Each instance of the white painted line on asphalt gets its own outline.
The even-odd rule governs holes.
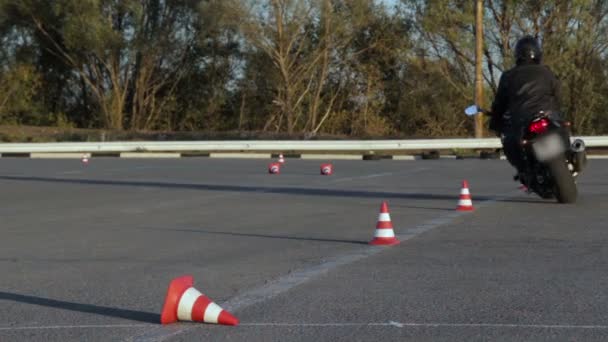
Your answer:
[[[390,321],[386,323],[333,323],[241,323],[240,326],[245,327],[367,327],[395,327],[400,328],[415,327],[438,328],[446,327],[447,328],[505,328],[528,329],[581,329],[590,330],[588,329],[604,330],[608,329],[608,325],[585,325],[563,324],[519,324],[497,323],[411,323]]]
[[[367,326],[374,327],[395,327],[399,328],[410,327],[429,327],[478,328],[482,327],[495,328],[517,328],[548,329],[608,329],[607,325],[553,325],[547,324],[543,325],[527,324],[512,324],[490,323],[404,323],[392,321],[386,323],[301,323],[241,323],[240,326],[248,327],[363,327]]]
[[[388,249],[383,247],[364,246],[356,250],[332,257],[320,264],[311,266],[276,279],[267,284],[242,293],[224,303],[222,307],[229,311],[234,311],[239,310],[254,304],[268,300],[295,287],[338,267],[353,263],[377,254]],[[415,226],[407,233],[397,235],[400,240],[405,241],[430,230],[447,224],[459,217],[469,214],[468,212],[454,211],[439,217]],[[478,207],[479,209],[507,196],[501,196],[492,200],[479,202]]]
[[[163,164],[162,166],[156,165],[150,165],[128,166],[118,168],[98,169],[95,174],[108,176],[109,175],[114,175],[119,173],[123,176],[124,172],[136,170],[156,170],[179,169],[183,169],[183,165],[167,164]],[[129,159],[124,158],[125,162]],[[90,161],[93,163],[95,161]]]
[[[386,172],[384,173],[370,174],[370,175],[351,177],[339,178],[331,181],[327,183],[336,183],[347,182],[356,180],[360,180],[369,179],[393,175],[394,174],[390,172]]]
[[[381,177],[397,175],[401,175],[415,173],[430,170],[426,166],[421,168],[411,169],[403,172],[395,173],[389,172],[373,174],[361,176],[351,177],[340,178],[330,181],[324,184],[331,184],[361,180],[371,179]]]
[[[587,325],[565,324],[520,324],[498,323],[420,323],[388,321],[390,322],[351,323],[347,322],[341,323],[275,323],[271,322],[265,323],[240,323],[239,327],[297,327],[301,328],[366,327],[387,327],[404,328],[413,327],[436,328],[496,328],[519,329],[549,329],[572,330],[608,330],[608,325]],[[158,324],[117,324],[95,325],[67,325],[33,326],[0,327],[0,331],[52,330],[73,329],[111,329],[124,328],[129,329],[153,327],[158,327]],[[204,324],[192,324],[186,329],[209,328]],[[171,337],[181,332],[178,330],[173,330]]]
[[[338,268],[371,257],[391,248],[365,245],[353,251],[330,257],[320,264],[315,265],[295,271],[255,288],[243,292],[221,304],[224,309],[230,312],[234,312],[271,299],[311,280]],[[405,241],[430,230],[447,224],[459,217],[470,214],[471,212],[454,211],[437,218],[415,226],[409,229],[407,233],[397,235],[400,241]],[[189,326],[170,331],[161,327],[154,328],[143,335],[135,336],[133,341],[163,341],[194,328]],[[479,201],[478,209],[495,202],[500,199],[511,196],[517,191],[486,201]]]
[[[405,326],[401,323],[393,321],[389,321],[389,325],[394,326],[399,328],[403,328]]]
[[[393,173],[388,172],[386,173],[373,174],[369,175],[360,177],[359,179],[369,179],[376,178],[380,177],[393,175]]]
[[[68,171],[60,172],[57,174],[62,175],[79,174],[82,174],[82,170],[71,170],[73,171]]]

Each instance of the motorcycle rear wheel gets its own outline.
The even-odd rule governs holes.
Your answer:
[[[578,193],[576,184],[572,175],[563,159],[559,158],[549,161],[548,168],[554,180],[555,190],[554,188],[555,196],[559,203],[572,203],[576,202]]]

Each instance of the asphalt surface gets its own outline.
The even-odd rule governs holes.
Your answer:
[[[519,341],[523,340],[604,341],[608,339],[608,235],[605,222],[608,205],[607,161],[593,161],[579,180],[580,199],[576,205],[561,205],[522,193],[511,179],[511,168],[503,161],[459,160],[403,161],[336,161],[334,176],[319,176],[319,161],[287,160],[280,176],[265,173],[268,160],[226,160],[202,158],[162,160],[93,159],[86,167],[77,160],[39,160],[3,158],[0,162],[0,341],[200,341]],[[158,322],[169,280],[184,274],[194,275],[196,288],[241,319],[238,327],[188,323],[161,326]],[[403,243],[394,247],[370,247],[381,201],[388,201],[395,232]],[[462,179],[469,181],[476,211],[463,214],[454,212]]]

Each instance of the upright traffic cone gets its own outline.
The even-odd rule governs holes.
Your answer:
[[[270,163],[268,167],[268,172],[271,174],[280,174],[281,163]]]
[[[280,154],[279,155],[278,162],[282,164],[285,163],[285,159],[282,153]]]
[[[395,245],[401,242],[395,237],[393,228],[388,208],[387,202],[383,201],[381,206],[377,224],[373,240],[368,244],[375,245]]]
[[[321,175],[332,175],[333,173],[333,165],[328,163],[324,163],[326,164],[321,164],[320,171]]]
[[[474,209],[472,202],[472,199],[469,190],[468,182],[465,179],[462,183],[462,188],[460,194],[457,210],[460,211],[473,211]]]
[[[193,287],[193,276],[186,275],[172,280],[169,286],[161,314],[161,324],[167,324],[174,323],[178,321],[188,321],[228,325],[238,325],[239,320],[231,314],[223,309]]]
[[[85,153],[86,154],[83,154],[81,158],[81,162],[84,164],[88,164],[89,160],[89,154]]]

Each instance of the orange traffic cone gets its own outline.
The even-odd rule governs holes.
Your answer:
[[[268,167],[268,172],[271,174],[280,174],[281,163],[270,163]]]
[[[395,245],[401,243],[395,236],[388,208],[387,202],[383,201],[381,206],[377,224],[373,240],[368,244],[375,245]]]
[[[472,199],[469,190],[468,183],[465,179],[462,183],[462,188],[460,194],[457,210],[460,211],[473,211],[474,209],[472,202]]]
[[[285,161],[283,154],[279,154],[279,157],[278,162],[282,164],[286,162]]]
[[[333,165],[331,164],[321,164],[321,166],[320,171],[321,175],[332,175],[333,173]]]
[[[193,287],[193,276],[187,275],[172,280],[169,286],[161,314],[161,324],[167,324],[174,323],[178,321],[188,321],[209,323],[227,325],[238,325],[239,320],[231,314],[223,309]]]

